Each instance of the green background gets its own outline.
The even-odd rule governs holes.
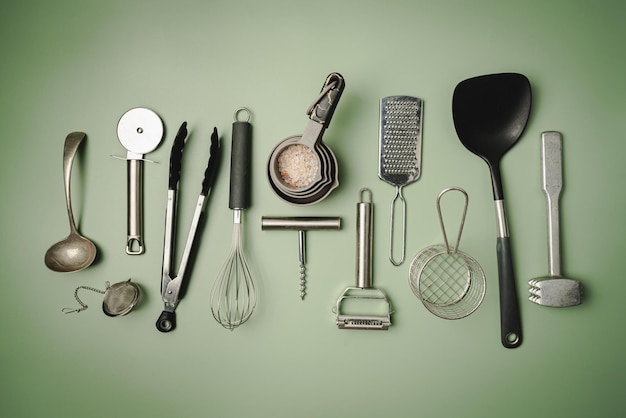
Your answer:
[[[0,182],[2,194],[0,415],[7,417],[149,416],[214,417],[348,417],[623,416],[626,363],[623,356],[625,280],[621,276],[624,245],[623,139],[626,9],[622,1],[379,0],[341,1],[70,1],[3,1],[0,5],[2,158]],[[223,165],[207,208],[207,217],[187,293],[178,308],[178,329],[161,335],[153,326],[162,309],[159,292],[169,147],[180,122],[188,120],[191,136],[186,148],[181,185],[179,243],[184,239],[199,188],[213,125],[219,130],[228,157],[233,111],[242,105],[252,110],[254,130],[252,207],[244,214],[245,249],[258,285],[259,303],[250,322],[230,333],[210,316],[209,292],[230,245],[232,213],[228,208],[228,164]],[[504,158],[502,167],[524,333],[523,346],[509,351],[500,345],[494,210],[487,166],[458,142],[451,117],[451,94],[458,81],[478,75],[510,71],[526,74],[533,87],[533,110],[523,138]],[[463,187],[471,197],[461,248],[480,262],[488,278],[487,294],[481,308],[464,320],[446,321],[429,314],[406,283],[411,258],[426,246],[443,243],[434,202],[439,190],[454,185]],[[263,173],[270,151],[282,138],[302,132],[307,121],[305,110],[333,70],[345,76],[347,86],[324,140],[338,157],[341,185],[326,200],[308,207],[293,207],[274,196]],[[425,99],[422,178],[405,188],[408,211],[407,262],[396,268],[387,261],[389,205],[394,189],[377,178],[378,99],[400,93]],[[527,280],[548,273],[545,198],[540,187],[540,134],[549,129],[563,132],[565,189],[561,201],[563,271],[585,283],[585,304],[574,308],[553,309],[529,303]],[[375,205],[374,246],[374,286],[385,290],[394,305],[393,325],[388,332],[338,331],[331,308],[345,287],[353,285],[355,273],[355,209],[360,187],[370,187]],[[125,154],[115,135],[121,114],[136,106],[150,107],[163,118],[167,135],[145,168],[145,255],[126,256],[126,163],[110,156]],[[66,275],[47,270],[42,260],[46,249],[68,233],[61,166],[64,137],[76,129],[88,134],[73,168],[73,201],[80,232],[94,240],[100,253],[96,264],[81,272]],[[300,302],[297,233],[260,231],[263,216],[341,216],[342,230],[307,233],[308,298]],[[91,308],[78,314],[62,314],[63,307],[77,307],[72,292],[80,285],[99,287],[130,278],[142,287],[142,303],[126,317],[108,318],[100,311],[101,294],[80,293]]]

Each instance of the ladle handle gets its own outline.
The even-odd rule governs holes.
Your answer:
[[[126,253],[130,255],[138,255],[144,253],[144,249],[142,233],[142,213],[143,209],[142,205],[143,189],[143,161],[135,159],[130,159],[126,161],[128,166],[127,175],[127,194],[127,236]]]
[[[230,178],[230,184],[229,207],[234,210],[245,209],[249,207],[250,203],[251,158],[252,142],[252,125],[246,121],[234,121],[232,128],[232,142],[231,155]]]
[[[70,227],[72,233],[76,233],[76,228],[71,201],[71,173],[74,159],[79,146],[85,138],[86,134],[82,132],[73,132],[67,135],[64,145],[63,164],[63,171],[65,192],[66,204]]]

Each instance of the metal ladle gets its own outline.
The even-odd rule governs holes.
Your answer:
[[[70,227],[70,234],[64,239],[54,244],[47,250],[44,260],[47,267],[53,271],[62,272],[70,272],[79,271],[84,269],[91,265],[95,258],[97,250],[93,242],[78,233],[75,223],[72,209],[70,191],[70,185],[72,164],[78,148],[82,141],[86,138],[86,134],[82,132],[73,132],[68,134],[65,141],[63,159],[63,169],[66,203]]]

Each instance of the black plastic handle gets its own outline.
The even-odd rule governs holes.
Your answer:
[[[501,339],[503,346],[507,348],[516,348],[520,346],[522,342],[522,335],[521,320],[513,270],[512,256],[509,237],[499,237],[497,240],[497,256],[499,279],[500,305]]]
[[[182,160],[182,155],[188,131],[187,130],[187,122],[183,122],[178,131],[173,143],[170,155],[169,180],[168,185],[169,190],[175,190],[180,179],[180,175]]]
[[[206,196],[211,188],[215,180],[217,171],[221,158],[221,151],[217,129],[218,128],[214,128],[211,138],[210,156],[207,167],[204,174],[204,179],[202,183],[202,188],[201,195]]]
[[[158,319],[156,323],[156,327],[159,331],[164,333],[169,332],[175,329],[176,325],[176,319],[175,312],[163,311]]]
[[[310,119],[315,121],[323,125],[327,128],[332,118],[339,100],[345,87],[345,82],[341,74],[335,72],[328,75],[322,88],[320,94],[314,103],[309,108]]]
[[[230,178],[230,186],[229,205],[230,209],[246,209],[250,203],[251,158],[252,142],[252,125],[246,121],[234,121],[232,128],[232,144],[231,155]]]

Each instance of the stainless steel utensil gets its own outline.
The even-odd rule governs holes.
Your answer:
[[[191,254],[209,193],[216,177],[221,154],[217,129],[214,128],[211,138],[210,155],[202,184],[201,192],[197,200],[189,231],[181,259],[178,272],[173,276],[172,260],[175,250],[176,227],[175,218],[177,212],[178,196],[178,189],[181,172],[183,151],[187,134],[187,123],[183,122],[174,140],[171,151],[166,210],[163,258],[161,285],[161,296],[164,303],[164,309],[156,323],[157,329],[162,332],[172,331],[176,326],[176,320],[175,311],[179,303],[186,278],[185,274],[191,258]]]
[[[65,308],[61,311],[65,313],[77,313],[88,309],[88,305],[81,300],[78,295],[79,290],[89,290],[104,295],[102,305],[103,312],[108,316],[113,317],[125,315],[131,311],[138,303],[140,296],[140,287],[134,283],[129,280],[117,283],[112,286],[106,281],[106,290],[101,290],[93,287],[85,286],[80,286],[75,289],[74,296],[80,307],[75,309],[69,308]]]
[[[503,156],[517,141],[523,132],[529,118],[531,105],[531,87],[527,78],[522,74],[510,73],[504,73],[475,77],[463,81],[455,87],[452,103],[452,110],[455,129],[460,140],[467,149],[484,160],[490,169],[496,214],[497,230],[497,243],[496,247],[499,277],[501,335],[501,342],[505,348],[518,348],[523,340],[520,314],[516,288],[509,231],[506,214],[500,168],[500,163]]]
[[[331,149],[322,141],[322,137],[330,122],[346,83],[339,73],[331,73],[326,79],[321,91],[306,112],[310,119],[302,135],[291,136],[283,140],[273,149],[268,160],[267,171],[268,180],[273,191],[282,199],[292,204],[301,205],[307,205],[315,203],[323,199],[339,185],[338,177],[337,160]]]
[[[529,299],[533,302],[541,305],[553,307],[568,307],[582,304],[582,285],[579,280],[563,277],[561,269],[560,243],[559,199],[563,186],[562,161],[562,137],[560,132],[548,131],[541,134],[542,150],[541,154],[542,168],[542,187],[547,199],[548,217],[548,237],[549,275],[528,281],[531,289]]]
[[[421,154],[422,132],[423,101],[419,98],[407,96],[390,96],[380,99],[379,161],[378,166],[378,174],[379,178],[395,187],[395,195],[391,202],[389,236],[389,259],[393,265],[398,266],[404,262],[405,256],[406,232],[406,202],[402,193],[403,187],[419,179],[421,172]],[[401,254],[399,259],[394,258],[394,218],[397,200],[401,201],[402,215],[402,241]]]
[[[230,252],[216,279],[210,295],[212,315],[225,328],[232,330],[249,320],[256,306],[257,301],[255,284],[252,273],[245,256],[242,243],[243,211],[249,207],[250,201],[250,195],[252,136],[252,127],[249,122],[251,115],[248,109],[242,108],[235,111],[235,122],[233,123],[230,174],[230,189],[229,206],[233,211],[233,232]],[[244,111],[248,113],[248,119],[244,121],[237,120],[239,111]]]
[[[305,231],[316,230],[339,230],[341,226],[341,219],[338,217],[262,217],[262,230],[298,230],[299,250],[300,274],[300,296],[303,301],[306,294],[306,242]]]
[[[44,258],[45,265],[50,269],[57,272],[73,272],[83,270],[92,264],[95,259],[97,251],[93,242],[78,233],[75,223],[71,201],[70,184],[71,186],[71,173],[74,159],[79,146],[86,137],[86,134],[82,132],[73,132],[67,135],[64,146],[63,159],[63,169],[65,196],[70,229],[69,235],[64,239],[51,246],[46,252]]]
[[[416,255],[411,264],[409,275],[409,284],[414,293],[431,313],[445,319],[458,319],[466,317],[475,311],[483,301],[486,287],[485,275],[479,263],[469,255],[459,250],[459,245],[465,221],[469,200],[466,191],[458,187],[445,188],[437,197],[436,204],[445,245],[432,246],[426,248]],[[441,197],[451,191],[460,191],[464,197],[464,205],[457,237],[455,245],[451,247],[448,240],[441,207]]]
[[[372,287],[372,245],[373,223],[373,207],[371,190],[363,188],[360,192],[360,199],[357,205],[357,243],[356,266],[356,287],[347,287],[338,298],[333,310],[336,314],[336,323],[339,329],[387,330],[391,324],[391,318],[392,310],[390,301],[382,290]]]
[[[159,116],[151,110],[144,108],[136,108],[128,110],[120,119],[117,128],[118,139],[127,151],[127,220],[127,234],[126,253],[130,255],[139,255],[145,252],[143,236],[143,165],[144,155],[156,149],[163,137],[163,124]]]

